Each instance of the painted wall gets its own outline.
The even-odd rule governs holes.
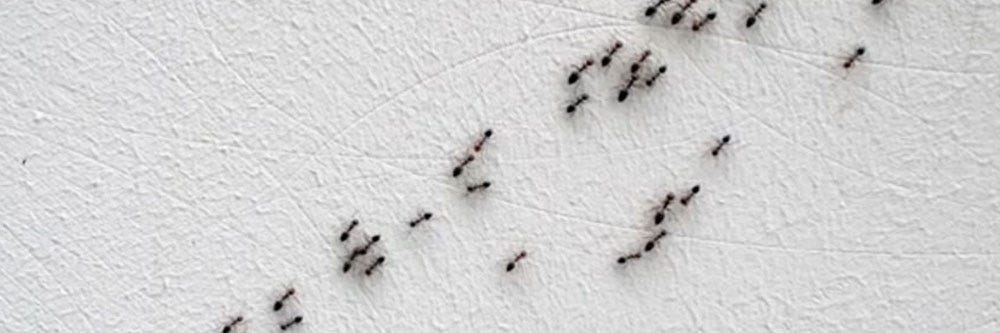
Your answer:
[[[68,2],[10,1],[0,12],[0,332],[218,332],[234,316],[246,317],[236,332],[272,332],[295,313],[305,316],[298,332],[513,331],[723,331],[999,331],[1000,303],[1000,126],[1000,1],[890,1],[877,8],[864,1],[772,1],[752,30],[742,27],[752,1],[699,1],[681,27],[663,28],[672,7],[650,22],[641,15],[647,3],[636,1],[235,1]],[[703,189],[688,207],[672,209],[663,226],[671,233],[640,260],[621,266],[614,259],[639,248],[659,230],[650,222],[661,197],[697,184]],[[653,51],[649,64],[670,66],[655,88],[637,88],[625,103],[613,101],[629,61],[645,48]],[[364,233],[383,238],[362,263],[381,253],[389,260],[371,276],[340,272],[341,263]],[[590,68],[576,87],[565,84],[568,73],[587,56],[597,57],[616,39],[626,44],[610,68]],[[459,180],[450,171],[487,127],[496,132]],[[689,30],[690,17],[716,10],[719,18],[696,34]],[[286,309],[274,314],[270,305],[289,286],[297,290]],[[581,92],[593,97],[570,118],[563,108]],[[717,159],[707,153],[723,133],[735,138]],[[350,219],[362,220],[348,245],[336,240]],[[868,51],[849,72],[840,63],[862,44]],[[466,184],[489,179],[494,185],[483,193],[465,195]],[[503,267],[521,249],[529,254],[510,274]],[[425,211],[435,218],[412,230],[405,223]]]

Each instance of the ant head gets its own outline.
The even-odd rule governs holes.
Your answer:
[[[864,54],[866,50],[865,47],[859,47],[856,51],[856,55],[858,55],[859,56]]]
[[[580,96],[580,100],[583,101],[585,101],[589,99],[589,95],[587,94],[583,94]]]
[[[666,199],[668,201],[673,201],[671,200],[675,199],[675,195],[671,192],[667,194]]]
[[[730,135],[726,135],[722,138],[721,142],[723,143],[727,143],[731,140],[731,136]]]
[[[695,194],[699,192],[700,190],[700,185],[695,185],[691,190],[692,194]]]
[[[623,45],[623,43],[619,41],[616,41],[613,46],[613,48],[621,48]]]
[[[482,183],[483,188],[486,189],[484,188],[489,188],[491,186],[491,182],[487,181],[486,181]]]
[[[491,137],[493,133],[492,129],[488,129],[484,132],[484,136],[488,138],[489,137]]]
[[[423,219],[429,219],[433,217],[433,213],[428,213],[430,212],[423,214]]]
[[[665,73],[667,71],[667,67],[665,64],[664,66],[660,66],[658,69],[658,72],[661,73]]]
[[[669,233],[665,230],[661,230],[661,231],[658,236],[658,237],[662,237],[667,235]]]
[[[350,226],[355,226],[359,224],[359,221],[357,219],[350,221]]]
[[[293,322],[297,323],[301,323],[303,319],[303,316],[299,315],[301,316],[296,316],[293,321]]]
[[[385,256],[380,256],[376,259],[376,263],[379,264],[384,263],[386,259]]]
[[[590,58],[589,58],[584,62],[584,66],[590,66],[594,64],[594,60]]]
[[[767,4],[766,2],[762,2],[759,7],[761,9],[767,8]],[[879,0],[873,0],[876,1],[881,1]]]
[[[717,13],[713,11],[713,12],[708,13],[706,17],[709,20],[714,20],[716,17]]]

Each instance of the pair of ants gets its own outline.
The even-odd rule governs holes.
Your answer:
[[[476,160],[476,154],[480,153],[486,142],[493,136],[493,129],[487,129],[479,139],[473,145],[472,150],[462,161],[459,165],[453,168],[452,173],[452,178],[457,178],[463,174],[464,168],[474,161]],[[467,193],[472,193],[488,189],[491,185],[491,181],[484,181],[476,184],[466,185]],[[411,227],[420,223],[418,222],[414,223],[411,223]]]
[[[653,250],[660,240],[670,234],[665,230],[660,230],[660,232],[646,243],[642,250],[634,252],[634,253],[622,256],[617,259],[616,262],[623,265],[632,260],[636,260],[641,258],[643,252],[649,252]]]

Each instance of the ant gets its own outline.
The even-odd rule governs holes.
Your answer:
[[[490,187],[491,186],[491,182],[487,181],[485,181],[479,184],[471,185],[467,186],[467,191],[468,193],[472,193],[477,191],[484,190]]]
[[[222,333],[230,333],[234,327],[236,325],[243,321],[244,318],[241,316],[239,316],[236,318],[223,328]]]
[[[616,41],[613,45],[608,51],[606,55],[601,59],[601,66],[604,67],[608,66],[611,62],[613,57],[619,50],[623,45],[621,41]],[[660,0],[663,1],[668,1],[666,0]]]
[[[861,56],[865,53],[866,49],[863,47],[859,47],[852,56],[848,58],[848,59],[843,65],[844,68],[847,69],[851,68],[858,59]]]
[[[651,17],[656,14],[658,9],[664,4],[670,1],[671,0],[659,0],[653,5],[647,8],[645,12],[645,16],[650,17]]]
[[[293,318],[293,319],[288,322],[281,325],[280,324],[280,329],[283,331],[288,329],[296,325],[301,323],[304,317],[300,315]]]
[[[663,221],[665,217],[665,213],[664,213],[675,198],[675,195],[671,192],[667,194],[667,195],[660,209],[659,209],[654,217],[654,224],[659,225]]]
[[[493,134],[493,133],[492,129],[487,129],[484,133],[482,138],[480,138],[474,146],[473,150],[477,153],[481,151],[482,147]]]
[[[641,64],[651,55],[651,51],[649,50],[645,50],[640,56],[638,60],[633,63],[630,68],[630,72],[634,74],[635,73],[641,68]]]
[[[453,169],[453,178],[456,178],[461,175],[464,169],[464,167],[470,163],[475,160],[475,156],[470,154],[470,155],[465,158],[460,164]]]
[[[628,98],[629,94],[629,90],[631,89],[638,78],[637,76],[633,75],[625,87],[619,91],[618,99],[619,103],[624,101]]]
[[[656,237],[651,240],[647,242],[644,248],[644,251],[648,252],[652,250],[655,246],[658,241],[667,235],[668,235],[668,231],[662,230],[661,231]]]
[[[286,292],[279,300],[274,303],[273,307],[273,311],[277,312],[277,311],[281,310],[284,306],[284,302],[289,298],[295,294],[295,289],[293,288],[289,288]]]
[[[691,190],[689,194],[680,200],[680,203],[685,206],[687,206],[690,201],[700,190],[700,185],[695,185]]]
[[[410,228],[415,227],[419,224],[432,218],[434,214],[427,212],[429,213],[425,213],[418,218],[410,222],[409,221]]]
[[[691,6],[697,2],[697,0],[690,0],[686,4],[682,5],[680,11],[679,11],[675,13],[674,14],[671,19],[671,25],[675,25],[681,21],[684,17],[685,13]]]
[[[656,73],[648,79],[646,80],[646,84],[648,87],[652,87],[655,83],[656,80],[663,74],[667,71],[667,67],[668,66],[664,65],[658,68]]]
[[[692,30],[697,32],[698,31],[705,25],[715,19],[717,14],[716,12],[712,11],[707,14],[703,19],[694,23],[692,27]]]
[[[585,101],[589,100],[589,95],[587,94],[581,94],[583,95],[579,96],[577,100],[571,104],[567,106],[566,111],[566,112],[571,114],[575,112],[578,106]]]
[[[766,8],[767,8],[767,4],[765,3],[761,3],[754,11],[751,16],[748,17],[746,23],[746,28],[750,28],[751,27],[755,24],[760,13]]]
[[[729,143],[731,139],[731,136],[727,134],[727,135],[723,136],[719,141],[717,146],[711,151],[712,156],[717,156],[723,147]]]
[[[641,252],[637,252],[637,253],[619,257],[617,261],[617,263],[621,264],[625,264],[627,261],[632,260],[640,259],[642,257]]]
[[[508,263],[506,267],[506,271],[508,272],[512,271],[515,267],[517,262],[525,258],[527,254],[526,251],[521,251],[513,260]]]
[[[359,220],[352,220],[349,225],[348,229],[343,232],[340,236],[340,241],[342,242],[346,241],[349,237],[350,236],[350,232],[359,224]]]
[[[578,81],[580,77],[580,74],[590,67],[594,63],[593,59],[588,59],[578,68],[572,72],[568,78],[568,84],[572,85]]]
[[[385,262],[385,256],[379,256],[375,261],[375,262],[368,267],[364,272],[365,275],[370,276],[374,270]]]

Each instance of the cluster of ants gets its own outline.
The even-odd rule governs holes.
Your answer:
[[[281,310],[286,309],[285,302],[289,300],[294,295],[296,291],[294,288],[290,288],[273,304],[272,308],[273,312],[280,314]],[[303,322],[303,316],[300,314],[292,316],[280,324],[279,325],[280,330],[285,331]],[[238,316],[222,328],[222,333],[230,333],[235,331],[244,320],[244,316]]]
[[[671,191],[667,193],[661,204],[656,207],[656,212],[653,218],[654,225],[659,226],[666,218],[666,213],[670,211],[671,203],[678,202],[681,206],[686,207],[690,204],[693,199],[701,190],[701,185],[695,185],[683,196],[678,198],[676,194]],[[628,261],[642,258],[642,253],[652,251],[661,239],[670,234],[665,229],[661,229],[658,233],[646,242],[643,248],[629,254],[621,256],[615,261],[619,264],[626,264]],[[731,135],[726,135],[717,141],[716,145],[711,151],[712,157],[717,157],[725,146],[731,143]]]
[[[617,102],[624,102],[630,95],[631,90],[636,87],[636,83],[644,83],[646,87],[653,87],[656,82],[667,70],[667,65],[662,65],[657,67],[648,74],[645,79],[641,79],[641,75],[640,71],[653,53],[649,50],[645,50],[638,55],[628,68],[627,79],[618,91]],[[588,69],[595,65],[594,58],[586,58],[581,65],[575,67],[568,77],[567,82],[571,86],[579,82]],[[613,61],[614,57],[623,47],[623,43],[619,41],[615,41],[611,46],[606,49],[600,61],[600,67],[609,67]],[[582,104],[590,99],[590,94],[584,93],[576,97],[565,109],[568,114],[574,114]]]
[[[487,129],[483,134],[473,145],[471,149],[457,166],[452,169],[452,178],[458,178],[462,176],[466,167],[477,159],[477,155],[481,153],[486,142],[493,136],[493,129]],[[472,193],[488,189],[491,185],[491,181],[482,181],[474,184],[470,184],[466,186],[467,193],[471,194]]]

